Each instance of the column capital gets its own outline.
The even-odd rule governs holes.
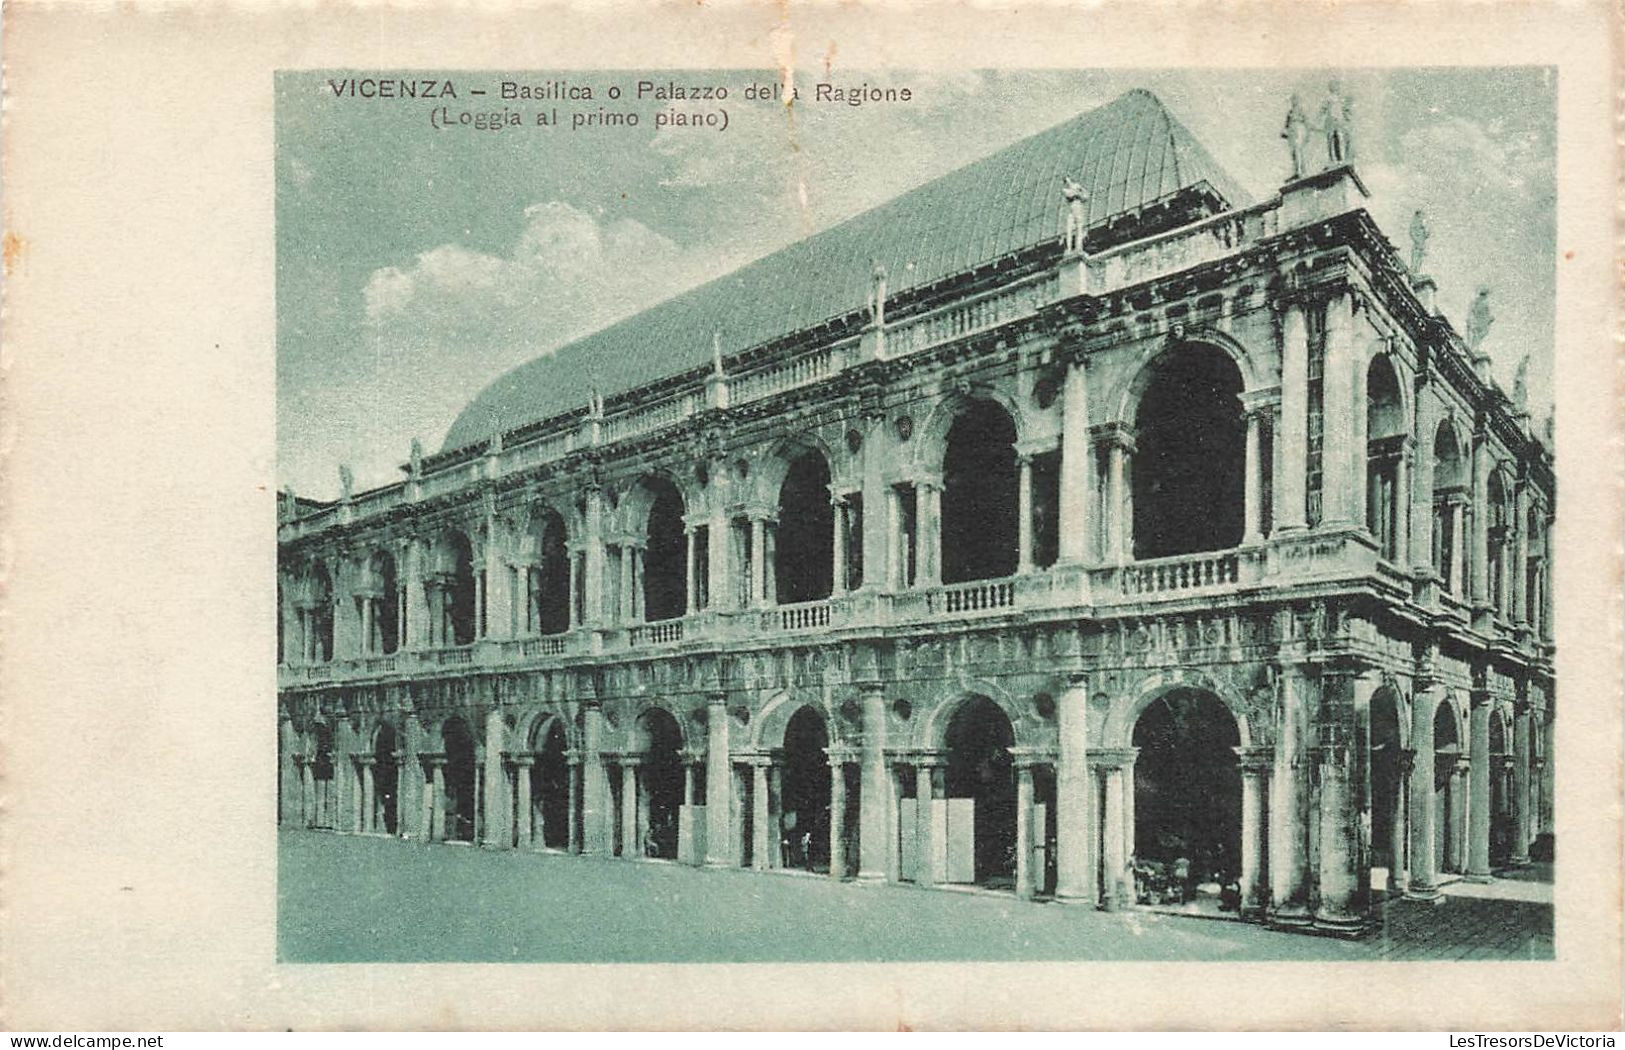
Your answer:
[[[1058,758],[1055,748],[1041,747],[1012,747],[1008,749],[1012,757],[1013,765],[1019,770],[1029,770],[1035,767],[1055,764]],[[1091,752],[1091,760],[1095,753]]]
[[[371,753],[352,753],[351,758],[358,766],[371,766],[375,765],[377,760],[375,755]]]
[[[503,758],[507,763],[516,767],[533,765],[537,756],[532,752],[517,752],[503,751]]]
[[[860,756],[859,749],[851,746],[832,746],[826,748],[827,764],[833,767],[854,763],[858,761]]]
[[[867,695],[884,692],[886,688],[886,682],[879,678],[866,678],[853,681],[853,686],[861,693]]]
[[[1267,745],[1239,746],[1234,749],[1238,757],[1238,765],[1243,775],[1266,775],[1272,771],[1275,759],[1274,748]]]
[[[1125,421],[1111,421],[1090,427],[1089,434],[1094,443],[1105,448],[1119,448],[1131,453],[1136,449],[1136,430]]]
[[[1088,750],[1088,759],[1090,766],[1101,769],[1111,769],[1122,770],[1134,764],[1140,749],[1132,746],[1127,748],[1092,748]]]
[[[442,768],[448,763],[448,756],[444,753],[434,753],[420,752],[418,756],[420,761],[427,769],[432,770],[436,768]]]
[[[1281,390],[1279,385],[1245,391],[1238,395],[1244,414],[1248,416],[1256,416],[1272,412],[1278,408],[1281,400]]]

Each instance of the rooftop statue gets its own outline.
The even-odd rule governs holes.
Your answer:
[[[868,307],[872,323],[877,326],[884,325],[884,312],[887,293],[887,271],[884,265],[876,260],[873,267]]]
[[[1066,250],[1071,251],[1081,251],[1086,220],[1086,207],[1090,196],[1086,188],[1079,182],[1070,176],[1064,176],[1062,190],[1067,206],[1066,231]]]
[[[1490,290],[1488,286],[1481,285],[1478,289],[1474,300],[1467,315],[1464,335],[1466,342],[1470,349],[1476,352],[1486,337],[1495,318],[1490,309],[1489,302]]]
[[[1353,113],[1353,102],[1351,96],[1342,91],[1340,82],[1333,80],[1328,86],[1328,94],[1321,107],[1321,128],[1326,138],[1328,167],[1350,163],[1354,156],[1352,133]]]
[[[339,464],[339,475],[341,486],[341,501],[346,502],[351,502],[354,480],[351,468],[346,464]]]
[[[1291,164],[1290,179],[1299,179],[1305,174],[1305,148],[1312,127],[1303,108],[1300,96],[1293,92],[1290,100],[1289,107],[1281,137],[1287,141]]]
[[[411,442],[409,458],[409,475],[415,479],[421,477],[423,472],[423,447],[420,438],[414,437]]]
[[[722,377],[724,373],[723,361],[720,340],[720,332],[712,331],[712,356],[713,374],[717,377]]]
[[[1515,407],[1520,411],[1526,412],[1528,407],[1528,376],[1530,364],[1530,356],[1526,353],[1520,360],[1514,378],[1512,397]]]
[[[1417,209],[1413,214],[1409,230],[1411,245],[1410,268],[1413,275],[1421,276],[1427,243],[1430,233],[1423,210]]]
[[[604,414],[604,401],[602,396],[599,392],[596,387],[592,387],[589,397],[588,412],[589,417],[598,418],[602,418]]]

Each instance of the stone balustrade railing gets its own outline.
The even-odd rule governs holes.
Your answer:
[[[1015,607],[1016,585],[1011,577],[997,580],[979,581],[948,586],[926,593],[926,611],[932,615],[944,614],[953,615],[999,610]]]
[[[680,642],[684,639],[684,622],[680,618],[653,623],[633,626],[628,632],[628,644],[635,647],[649,645],[672,644]]]
[[[836,357],[833,348],[825,347],[759,371],[744,375],[729,383],[729,399],[731,404],[743,404],[815,382],[834,373]]]
[[[1239,581],[1240,558],[1235,552],[1219,552],[1160,559],[1130,564],[1124,567],[1121,574],[1122,593],[1130,596],[1201,590],[1233,585]]]
[[[886,335],[887,355],[891,357],[905,356],[954,339],[1031,315],[1059,296],[1059,278],[1052,272],[1035,279],[976,298],[932,311],[888,329]]]

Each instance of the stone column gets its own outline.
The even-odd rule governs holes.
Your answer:
[[[696,574],[696,531],[694,526],[690,525],[685,530],[685,615],[692,615],[697,609],[698,580]]]
[[[432,826],[432,840],[437,841],[445,841],[448,837],[447,802],[444,771],[447,759],[445,755],[438,755],[431,758],[431,768],[432,786],[430,794],[432,802],[431,816]]]
[[[1449,569],[1450,591],[1463,600],[1469,599],[1468,582],[1466,578],[1468,537],[1465,528],[1466,499],[1459,495],[1453,495],[1448,500],[1447,509],[1451,541],[1451,563]]]
[[[311,786],[313,779],[309,769],[307,756],[296,753],[293,757],[296,782],[295,790],[297,794],[296,811],[291,822],[295,826],[308,828],[313,825],[311,815],[313,790]]]
[[[1353,771],[1361,741],[1355,735],[1355,711],[1360,705],[1354,693],[1361,688],[1369,695],[1371,682],[1342,669],[1327,669],[1321,676],[1319,771],[1319,897],[1314,913],[1315,928],[1337,934],[1355,934],[1364,928],[1366,920],[1361,908],[1361,888],[1365,880],[1361,852],[1361,818],[1353,783]]]
[[[1090,426],[1087,402],[1086,365],[1080,352],[1067,366],[1062,396],[1061,472],[1059,480],[1059,560],[1066,565],[1083,562],[1090,554],[1089,534],[1091,528],[1089,504],[1093,491],[1093,456],[1090,441]]]
[[[1255,408],[1246,412],[1246,427],[1244,469],[1244,544],[1256,544],[1262,541],[1261,415],[1262,409]]]
[[[512,840],[513,817],[509,810],[508,780],[504,766],[504,740],[506,728],[501,711],[494,709],[488,713],[486,723],[485,761],[483,771],[484,823],[481,841],[484,846],[508,848]]]
[[[1410,463],[1415,454],[1414,443],[1407,438],[1396,456],[1393,492],[1394,506],[1392,512],[1394,536],[1393,542],[1394,562],[1398,567],[1408,564],[1411,554],[1410,528],[1411,524],[1411,497]]]
[[[633,563],[631,604],[632,610],[632,618],[634,622],[642,622],[645,617],[645,549],[641,542],[630,548]]]
[[[1281,315],[1281,410],[1276,443],[1273,526],[1277,532],[1305,528],[1306,496],[1306,468],[1308,396],[1308,340],[1305,304],[1293,301],[1284,304]]]
[[[932,587],[941,583],[941,506],[942,484],[941,479],[925,478],[917,481],[916,544],[916,580],[919,587]]]
[[[581,852],[594,855],[610,853],[612,844],[606,835],[610,796],[606,772],[602,760],[602,712],[597,703],[593,702],[583,706],[583,744],[581,758],[582,779],[579,806],[582,835]]]
[[[752,775],[751,799],[752,809],[752,868],[758,871],[771,869],[770,852],[774,836],[770,835],[770,815],[768,777],[770,759],[765,756],[757,756],[752,759]]]
[[[361,758],[360,767],[362,799],[359,817],[359,832],[369,834],[373,833],[377,830],[375,785],[374,776],[375,756],[367,755]]]
[[[1017,573],[1025,574],[1031,571],[1033,566],[1032,501],[1031,455],[1022,453],[1017,455],[1018,473],[1018,492]]]
[[[620,572],[619,589],[619,619],[624,623],[635,623],[634,599],[635,559],[631,545],[623,542],[619,549],[619,568]]]
[[[842,879],[846,876],[847,865],[844,840],[845,835],[846,792],[845,756],[833,752],[830,756],[831,795],[829,833],[830,876],[835,879]]]
[[[1363,399],[1357,398],[1361,377],[1355,363],[1353,305],[1352,293],[1346,287],[1331,294],[1325,305],[1324,418],[1328,423],[1323,428],[1323,462],[1324,524],[1358,524],[1362,522],[1365,503],[1365,443],[1359,437],[1364,428],[1366,409]],[[1338,420],[1348,421],[1345,425],[1336,425]]]
[[[1529,483],[1525,481],[1519,485],[1516,507],[1516,520],[1513,524],[1514,533],[1513,554],[1511,561],[1512,586],[1511,619],[1517,626],[1525,626],[1530,622],[1528,584],[1529,549],[1528,524],[1530,502]]]
[[[713,492],[712,497],[717,506],[713,506],[708,528],[709,547],[707,560],[709,580],[708,593],[710,608],[724,610],[733,608],[736,595],[730,551],[732,528],[718,493]],[[712,473],[712,486],[717,485],[721,472],[720,467]]]
[[[580,803],[580,781],[582,776],[581,757],[578,752],[570,751],[567,755],[567,825],[566,848],[569,853],[580,853],[584,851],[583,835],[578,829],[583,822],[579,819]]]
[[[517,819],[515,831],[515,846],[522,850],[532,848],[534,840],[531,771],[535,756],[530,753],[520,753],[512,756],[515,773],[515,791],[514,806]]]
[[[621,760],[621,838],[623,859],[633,859],[642,856],[641,833],[641,815],[639,811],[638,768],[641,759],[624,755]]]
[[[704,860],[695,856],[693,840],[693,816],[692,809],[696,795],[695,784],[697,774],[696,763],[693,759],[685,758],[683,764],[683,802],[679,811],[677,856],[680,863],[695,864]]]
[[[882,880],[890,867],[890,844],[886,841],[890,823],[886,809],[891,803],[891,782],[885,754],[886,732],[885,686],[880,681],[860,682],[863,736],[860,751],[859,880]]]
[[[1531,710],[1526,700],[1516,704],[1514,716],[1513,766],[1514,788],[1513,794],[1514,818],[1513,823],[1514,837],[1511,860],[1514,865],[1524,865],[1530,862],[1529,847],[1531,839],[1530,788]]]
[[[569,553],[567,559],[569,574],[567,607],[569,628],[574,630],[583,624],[582,609],[577,599],[582,587],[582,563],[584,555],[581,551],[572,549]]]
[[[844,497],[837,496],[832,499],[832,567],[831,596],[838,596],[846,591],[847,577],[847,544],[848,524],[847,520],[848,508]]]
[[[1031,900],[1035,894],[1034,851],[1032,829],[1033,787],[1032,759],[1019,759],[1016,767],[1017,779],[1017,793],[1015,817],[1016,825],[1016,846],[1015,893],[1018,899]]]
[[[933,808],[935,801],[935,779],[943,761],[938,755],[921,755],[916,762],[916,869],[912,877],[918,886],[929,886],[935,884]]]
[[[894,761],[888,763],[888,803],[886,807],[886,851],[887,855],[886,880],[894,884],[902,881],[901,830],[901,805],[903,797],[903,765]]]
[[[735,861],[731,835],[732,777],[728,717],[725,693],[717,692],[708,697],[707,722],[707,747],[706,864],[710,866],[731,866]]]
[[[1406,896],[1410,899],[1429,901],[1439,899],[1435,858],[1434,795],[1435,760],[1434,715],[1441,698],[1439,686],[1419,675],[1413,699],[1411,740],[1413,757],[1410,787],[1410,824],[1411,832]]]
[[[590,626],[600,625],[608,618],[603,604],[603,589],[605,573],[605,554],[602,537],[602,490],[596,485],[588,485],[585,490],[583,571],[585,575],[584,624]]]
[[[1308,906],[1308,859],[1306,817],[1308,766],[1306,753],[1309,743],[1307,684],[1299,668],[1289,665],[1282,667],[1277,686],[1280,690],[1280,719],[1271,788],[1268,840],[1271,887],[1270,921],[1286,926],[1304,925],[1310,921]]]
[[[1491,882],[1490,860],[1491,796],[1490,719],[1493,713],[1488,692],[1475,690],[1473,694],[1470,721],[1469,779],[1470,783],[1468,878],[1476,882]]]
[[[1092,904],[1097,901],[1090,835],[1092,825],[1092,784],[1087,751],[1087,690],[1085,673],[1072,671],[1057,703],[1059,754],[1056,771],[1057,783],[1057,877],[1056,900]]]
[[[1437,404],[1428,375],[1424,372],[1417,377],[1414,390],[1415,418],[1413,437],[1416,459],[1412,476],[1409,501],[1410,521],[1410,562],[1414,572],[1432,574],[1438,569],[1433,564],[1432,546],[1434,483],[1434,445],[1437,427]]]
[[[1468,863],[1468,791],[1469,760],[1466,756],[1458,753],[1452,777],[1450,794],[1451,808],[1450,862],[1455,872],[1466,874]]]
[[[1491,592],[1488,574],[1488,530],[1489,518],[1488,487],[1490,470],[1489,437],[1484,433],[1474,434],[1472,442],[1472,476],[1471,595],[1473,605],[1480,607],[1494,607],[1495,597]]]
[[[754,607],[760,607],[765,602],[765,551],[766,547],[765,534],[765,518],[753,513],[750,519],[750,604]]]
[[[1261,918],[1266,915],[1270,900],[1267,861],[1268,839],[1265,809],[1270,785],[1269,777],[1274,760],[1274,751],[1267,747],[1237,747],[1242,784],[1241,853],[1240,860],[1240,913],[1243,918]]]
[[[1125,856],[1123,770],[1122,764],[1113,764],[1103,768],[1103,882],[1104,907],[1109,911],[1117,911],[1134,904]]]

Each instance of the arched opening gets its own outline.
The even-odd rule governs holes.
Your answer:
[[[1465,800],[1459,764],[1462,748],[1453,711],[1448,703],[1441,703],[1435,712],[1434,729],[1435,762],[1434,767],[1434,841],[1436,872],[1460,872],[1464,868]]]
[[[947,583],[1004,577],[1015,573],[1018,553],[1018,480],[1015,448],[1016,430],[1013,421],[1001,406],[991,401],[973,401],[957,416],[948,432],[943,467],[943,490],[941,498],[941,579]]]
[[[809,450],[792,461],[780,489],[778,521],[774,562],[777,598],[780,603],[794,603],[822,599],[831,595],[833,580],[833,511],[831,503],[829,466],[821,453]]]
[[[1462,511],[1465,503],[1463,458],[1452,426],[1445,420],[1437,429],[1433,443],[1434,499],[1432,548],[1434,565],[1448,591],[1459,594],[1462,587]]]
[[[643,856],[676,860],[678,841],[678,819],[683,797],[685,771],[682,762],[682,733],[674,716],[660,708],[651,708],[638,718],[635,746],[641,760],[636,771],[636,799],[622,799],[622,807],[636,805],[636,841],[623,845],[623,856]]]
[[[334,656],[334,610],[333,587],[331,575],[324,562],[316,561],[312,568],[310,578],[310,607],[307,614],[309,646],[306,656],[311,662],[329,662]]]
[[[563,723],[557,717],[548,720],[532,744],[535,759],[530,782],[533,819],[533,841],[546,848],[563,850],[569,848],[569,780],[570,772],[567,754],[567,738]]]
[[[1398,380],[1391,362],[1384,354],[1374,357],[1367,371],[1367,496],[1366,523],[1383,558],[1398,560],[1397,537],[1404,499],[1399,477],[1406,432],[1402,399]]]
[[[377,551],[368,560],[367,591],[357,599],[362,623],[365,650],[370,653],[387,654],[395,652],[399,643],[398,619],[399,603],[397,570],[394,557],[388,551]]]
[[[566,528],[562,515],[550,508],[542,508],[532,516],[528,529],[527,545],[532,561],[526,573],[526,629],[528,634],[553,635],[569,630],[570,586]]]
[[[1489,601],[1503,617],[1510,613],[1510,575],[1507,568],[1511,559],[1512,525],[1515,519],[1515,509],[1512,504],[1511,486],[1506,479],[1503,471],[1498,469],[1490,472],[1487,495],[1488,528],[1486,577],[1489,589]]]
[[[1406,870],[1406,798],[1399,698],[1391,688],[1382,687],[1372,695],[1369,712],[1369,763],[1372,891],[1400,892]]]
[[[1242,538],[1245,458],[1245,425],[1239,397],[1244,383],[1236,363],[1219,348],[1193,342],[1164,352],[1148,365],[1149,375],[1136,412],[1137,446],[1132,472],[1134,555],[1141,560],[1235,547]]]
[[[390,725],[385,724],[379,727],[374,746],[372,775],[374,784],[373,799],[374,811],[371,817],[373,828],[395,836],[399,831],[399,745],[396,732]]]
[[[1136,721],[1131,740],[1138,751],[1134,772],[1135,867],[1136,897],[1141,903],[1158,904],[1198,902],[1216,909],[1238,898],[1240,863],[1241,780],[1235,748],[1240,742],[1236,720],[1220,699],[1203,690],[1182,687],[1171,690],[1147,705]]]
[[[781,788],[781,853],[784,866],[813,871],[827,871],[829,864],[829,822],[831,781],[826,751],[829,742],[825,719],[817,709],[809,705],[795,712],[787,724],[784,737]]]
[[[465,534],[457,530],[450,530],[441,537],[434,573],[426,582],[434,631],[431,641],[435,646],[466,645],[473,643],[476,632],[476,600],[471,542]]]
[[[1015,883],[1016,803],[1012,754],[1014,732],[1010,720],[999,706],[986,697],[973,696],[963,702],[948,723],[945,739],[946,752],[945,791],[947,802],[946,837],[946,881],[1009,888]]]
[[[460,718],[453,717],[445,723],[442,730],[445,751],[443,812],[444,816],[444,838],[451,841],[474,841],[476,820],[476,788],[477,766],[474,740],[466,723]]]
[[[337,798],[335,779],[336,769],[333,753],[333,729],[327,722],[318,722],[314,729],[315,744],[311,764],[314,795],[312,800],[313,812],[308,822],[310,826],[329,829],[335,826],[335,809]]]
[[[1512,855],[1514,817],[1511,810],[1513,766],[1503,719],[1497,710],[1490,713],[1489,756],[1491,775],[1491,787],[1490,858],[1492,867],[1499,868],[1508,865]]]
[[[669,479],[653,477],[642,482],[651,497],[646,528],[646,545],[643,571],[645,620],[652,622],[684,616],[687,598],[686,565],[685,504],[681,494]]]
[[[1545,637],[1547,583],[1545,574],[1546,554],[1546,543],[1544,513],[1538,506],[1530,506],[1525,524],[1527,557],[1526,562],[1524,619],[1535,631],[1538,636]]]

